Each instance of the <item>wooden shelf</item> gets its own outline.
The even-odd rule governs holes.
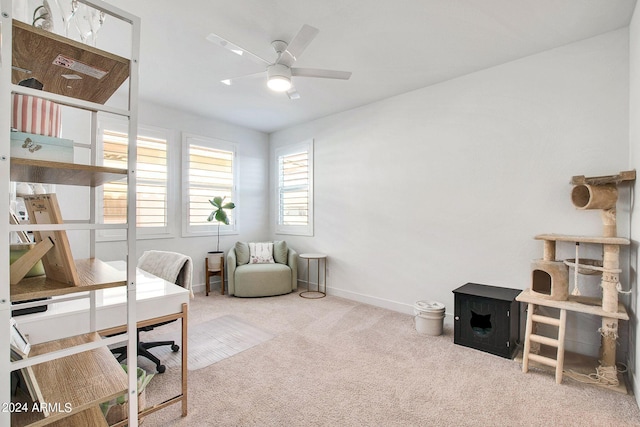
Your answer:
[[[85,410],[49,424],[46,425],[49,427],[84,427],[88,426],[97,427],[108,427],[108,424],[99,406],[93,406]]]
[[[65,404],[70,404],[71,412],[53,412],[46,418],[30,425],[34,427],[48,424],[58,419],[66,419],[61,425],[70,426],[66,421],[70,415],[90,410],[80,417],[95,416],[95,407],[100,403],[110,400],[127,393],[128,387],[128,376],[106,346],[32,366],[35,378],[41,390],[44,402],[51,404],[59,403],[61,408],[65,408]],[[102,340],[96,332],[35,345],[31,349],[30,355],[34,356],[90,342]],[[96,425],[91,423],[83,425]]]
[[[48,424],[45,424],[49,427],[85,427],[89,426],[96,427],[108,427],[108,424],[99,406],[94,406],[87,409],[66,417],[57,421],[49,422],[49,419],[47,419]],[[12,426],[30,426],[37,422],[40,424],[44,421],[42,414],[36,413],[19,413],[12,413]],[[31,400],[27,403],[31,405]]]
[[[625,181],[632,181],[636,179],[636,173],[635,169],[630,171],[623,171],[616,175],[593,177],[586,177],[583,175],[573,176],[571,182],[572,185],[596,185],[615,184],[619,184]]]
[[[122,286],[126,286],[126,280],[125,273],[114,268],[96,258],[75,260],[76,267],[81,284],[80,286],[74,286],[64,283],[52,280],[44,276],[40,276],[25,278],[15,285],[11,285],[11,301],[22,301],[26,300],[74,293],[93,290]]]
[[[12,83],[16,84],[27,78],[34,78],[43,83],[45,91],[97,103],[104,104],[123,83],[128,79],[130,71],[130,61],[125,58],[103,51],[87,45],[29,25],[13,19]],[[64,56],[67,66],[61,66],[54,63],[60,55]],[[82,78],[69,79],[62,76],[74,75]]]
[[[538,240],[555,241],[586,243],[590,243],[614,245],[628,245],[631,243],[628,239],[620,237],[589,236],[562,235],[560,234],[541,234],[534,237]]]
[[[120,180],[127,177],[127,170],[125,169],[69,163],[19,158],[11,158],[10,180],[18,182],[47,183],[69,185],[76,185],[96,187],[112,181]]]
[[[538,305],[589,314],[607,318],[613,318],[621,320],[629,320],[629,317],[624,306],[620,302],[617,313],[604,311],[601,306],[601,299],[597,298],[578,296],[569,296],[569,300],[561,301],[541,298],[532,294],[530,289],[524,289],[516,298],[517,302],[532,303]]]

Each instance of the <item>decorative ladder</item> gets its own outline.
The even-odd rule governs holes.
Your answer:
[[[528,372],[528,368],[529,360],[543,364],[548,366],[555,367],[555,375],[556,383],[562,383],[564,356],[564,344],[566,325],[566,309],[560,309],[560,317],[558,318],[544,316],[534,313],[536,305],[529,302],[527,312],[527,318],[525,340],[523,354],[523,362],[522,369],[524,373]],[[556,339],[536,334],[533,333],[533,322],[547,324],[558,328],[558,338]],[[539,355],[531,352],[531,343],[533,342],[557,348],[556,359]]]

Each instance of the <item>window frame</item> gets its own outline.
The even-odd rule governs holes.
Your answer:
[[[314,236],[314,140],[310,139],[300,143],[276,148],[274,154],[274,184],[275,234],[310,236]],[[280,157],[297,154],[305,151],[308,155],[308,212],[306,225],[285,225],[280,223],[281,214],[280,197],[281,192],[280,181]]]
[[[167,197],[166,216],[166,225],[161,227],[136,227],[136,236],[138,240],[168,238],[175,236],[175,227],[171,220],[175,215],[174,192],[170,183],[175,175],[175,170],[173,166],[171,148],[174,139],[173,133],[170,129],[138,123],[137,137],[161,138],[166,140],[167,170],[166,193]],[[102,164],[104,157],[104,148],[103,137],[105,129],[128,134],[128,120],[109,116],[110,117],[98,117],[98,142],[96,150],[98,161]],[[96,235],[96,240],[102,242],[126,240],[126,229],[111,229],[109,230],[100,230]],[[96,215],[100,222],[104,223],[104,189],[101,185],[96,192]]]
[[[201,146],[211,149],[232,152],[232,179],[233,181],[231,190],[232,200],[236,205],[233,214],[234,221],[231,225],[220,224],[219,235],[232,235],[239,234],[239,210],[238,203],[239,187],[238,183],[239,171],[237,156],[237,144],[235,143],[211,137],[207,137],[195,134],[182,132],[182,183],[181,187],[182,191],[181,197],[182,205],[182,237],[215,236],[218,232],[218,224],[214,221],[208,224],[191,225],[189,222],[189,160],[189,146],[194,142]],[[212,199],[216,194],[211,194]]]

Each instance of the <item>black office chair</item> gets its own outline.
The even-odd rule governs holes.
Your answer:
[[[145,251],[138,262],[138,268],[148,272],[169,282],[177,284],[186,288],[191,292],[192,273],[192,262],[191,258],[185,255],[173,252],[157,251]],[[144,327],[137,328],[137,355],[145,357],[155,364],[157,372],[161,373],[165,372],[166,368],[157,357],[147,350],[162,346],[170,346],[173,352],[177,352],[180,348],[174,341],[140,342],[140,332],[144,332],[151,331],[157,327],[176,321],[172,320]],[[119,362],[123,362],[127,357],[127,347],[123,346],[111,350]]]

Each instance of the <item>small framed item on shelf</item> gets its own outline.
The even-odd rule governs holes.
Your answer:
[[[10,321],[10,325],[11,329],[10,333],[11,347],[19,356],[25,357],[29,354],[31,346],[28,340],[19,330],[16,323],[15,319],[11,318]]]

